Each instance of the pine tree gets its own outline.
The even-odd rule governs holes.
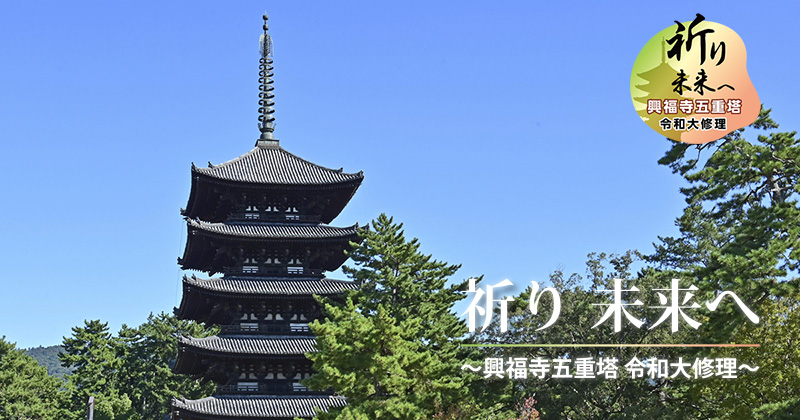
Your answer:
[[[317,372],[307,383],[312,389],[332,389],[348,398],[348,406],[342,410],[332,412],[320,418],[372,419],[379,418],[417,419],[434,416],[440,407],[470,403],[468,383],[460,370],[463,353],[459,346],[460,340],[466,333],[466,327],[451,311],[453,304],[463,298],[464,282],[447,286],[448,280],[460,267],[435,260],[419,251],[420,245],[417,239],[406,241],[401,224],[394,224],[392,219],[383,214],[371,223],[373,229],[362,232],[362,243],[355,244],[350,256],[356,266],[343,269],[348,276],[361,283],[361,288],[340,300],[320,299],[325,318],[310,325],[318,340],[318,352],[309,355]]]
[[[763,134],[745,139],[745,129],[738,130],[717,141],[697,146],[675,143],[659,162],[684,178],[689,185],[681,190],[688,204],[676,223],[681,233],[675,237],[661,238],[650,261],[663,268],[681,271],[684,278],[693,279],[700,290],[696,299],[709,298],[724,290],[735,292],[745,304],[762,318],[759,324],[752,324],[741,315],[736,304],[721,305],[701,328],[698,337],[701,342],[744,343],[761,344],[759,349],[715,350],[713,357],[736,357],[743,363],[761,365],[761,370],[736,380],[690,382],[685,398],[693,398],[688,403],[696,406],[702,418],[761,418],[766,411],[775,418],[782,409],[785,416],[795,408],[798,382],[796,364],[800,357],[796,349],[798,319],[796,311],[800,304],[800,142],[795,132],[777,132],[778,125],[770,118],[770,109],[763,109],[758,118],[748,129],[765,130]]]
[[[74,369],[74,373],[67,378],[66,389],[69,396],[65,406],[75,420],[85,418],[87,403],[90,396],[95,397],[95,419],[100,420],[125,420],[135,418],[129,397],[118,390],[117,373],[120,366],[124,350],[108,331],[107,323],[103,323],[98,320],[85,321],[85,327],[72,327],[73,337],[65,337],[63,342],[64,350],[59,356],[63,366]]]
[[[169,413],[172,398],[180,396],[195,399],[210,395],[213,391],[213,384],[201,385],[198,381],[184,375],[178,375],[172,372],[178,350],[177,335],[190,335],[196,337],[203,337],[212,334],[199,324],[190,321],[180,320],[174,316],[161,313],[157,315],[151,314],[146,322],[137,328],[123,326],[119,334],[119,341],[125,349],[120,365],[118,385],[120,392],[129,396],[133,408],[143,420],[161,420]]]
[[[7,342],[3,336],[0,340],[0,418],[12,420],[59,420],[64,417],[59,405],[64,393],[60,391],[62,383],[59,379],[48,375],[45,367],[38,364],[35,359],[27,355],[13,344]]]
[[[797,274],[800,269],[800,142],[793,132],[772,132],[747,141],[743,136],[745,129],[740,129],[717,141],[696,146],[676,142],[658,163],[670,166],[674,172],[684,177],[690,186],[681,189],[688,205],[676,223],[680,229],[680,236],[662,238],[650,260],[662,267],[684,271],[697,281],[696,285],[711,296],[724,290],[732,290],[746,303],[756,306],[775,296],[796,296],[800,280]],[[733,304],[719,307],[711,322],[706,325],[706,334],[726,340],[735,325],[730,318],[741,319]],[[748,128],[767,130],[775,129],[779,126],[770,117],[770,110],[762,110],[758,120]]]

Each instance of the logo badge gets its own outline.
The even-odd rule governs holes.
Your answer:
[[[700,13],[693,21],[679,22],[661,31],[648,41],[637,56],[632,70],[630,87],[634,108],[643,121],[655,131],[673,140],[693,144],[701,144],[716,140],[755,121],[759,113],[761,105],[757,92],[748,75],[746,65],[746,52],[743,40],[731,29],[718,23],[706,21]]]

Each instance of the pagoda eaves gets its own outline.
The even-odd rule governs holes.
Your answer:
[[[187,208],[181,211],[185,216],[210,221],[226,220],[232,213],[260,217],[277,216],[282,217],[293,209],[305,214],[316,215],[324,223],[330,223],[343,209],[363,181],[363,172],[345,173],[342,169],[334,170],[311,163],[284,150],[274,141],[268,146],[258,146],[241,156],[221,164],[203,168],[192,165],[192,185]],[[273,210],[271,214],[248,211],[252,207],[268,207]],[[283,197],[281,201],[270,200],[269,197]]]
[[[221,396],[209,397],[198,400],[175,399],[172,404],[177,415],[188,420],[222,420],[248,418],[248,419],[263,418],[292,420],[296,417],[314,417],[317,408],[326,411],[332,408],[344,407],[346,402],[345,398],[334,396],[307,396],[303,397],[289,396],[238,396]]]
[[[340,280],[294,277],[258,278],[227,277],[223,278],[201,279],[194,276],[183,276],[183,295],[180,305],[175,311],[176,315],[182,319],[191,319],[202,322],[213,321],[218,324],[229,324],[232,320],[230,315],[213,312],[222,304],[239,304],[267,299],[285,300],[291,297],[298,297],[310,302],[314,295],[327,296],[337,295],[349,290],[355,290],[360,286],[357,282]]]

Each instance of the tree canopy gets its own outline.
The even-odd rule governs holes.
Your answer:
[[[720,307],[698,333],[696,340],[723,343],[753,343],[762,346],[755,349],[725,349],[712,352],[716,356],[735,357],[760,366],[760,370],[735,381],[717,379],[688,384],[685,397],[694,403],[700,418],[758,418],[768,412],[778,417],[780,409],[796,407],[796,390],[800,388],[800,372],[796,369],[798,354],[796,348],[798,331],[797,316],[800,257],[800,141],[794,132],[780,132],[768,109],[763,108],[757,120],[745,129],[740,129],[715,142],[693,146],[675,142],[659,163],[669,167],[686,181],[687,187],[680,189],[688,204],[676,222],[680,232],[679,236],[660,238],[654,254],[647,259],[661,270],[673,270],[694,279],[701,292],[710,297],[724,290],[733,291],[762,318],[760,324],[746,323],[736,305]],[[744,138],[748,130],[758,130],[756,135]]]
[[[362,241],[354,244],[350,256],[355,266],[343,268],[352,279],[361,283],[361,288],[348,294],[342,300],[322,299],[324,318],[310,324],[317,338],[319,352],[309,354],[317,372],[308,382],[309,387],[322,390],[331,388],[348,398],[348,406],[319,418],[371,419],[380,418],[418,419],[433,416],[449,405],[459,402],[467,404],[471,401],[467,381],[460,371],[460,340],[466,333],[465,325],[451,312],[453,304],[463,298],[463,283],[448,284],[449,279],[460,267],[436,260],[420,252],[418,239],[406,240],[401,224],[395,224],[392,219],[383,214],[372,222],[372,230],[362,231]]]
[[[17,348],[14,343],[8,343],[3,336],[0,340],[0,418],[12,420],[59,420],[63,418],[63,412],[60,408],[62,394],[58,391],[62,385],[60,380],[47,374],[46,368]]]
[[[557,324],[541,331],[535,331],[543,322],[526,308],[532,290],[524,291],[510,306],[510,324],[519,327],[501,335],[495,328],[475,338],[483,342],[508,343],[588,343],[685,344],[718,343],[759,344],[760,348],[668,349],[607,350],[532,348],[524,356],[554,358],[590,355],[628,360],[633,354],[640,358],[655,355],[667,359],[705,357],[715,359],[732,358],[760,369],[756,372],[742,371],[736,379],[714,377],[702,380],[667,378],[633,381],[626,377],[610,381],[516,380],[506,392],[513,402],[534,395],[544,418],[555,415],[571,418],[650,418],[727,419],[782,418],[797,410],[796,392],[800,387],[798,364],[798,273],[800,266],[800,207],[797,202],[800,197],[800,144],[794,132],[778,132],[769,110],[763,110],[754,124],[704,146],[672,142],[661,163],[683,178],[687,186],[681,189],[687,204],[677,221],[679,235],[659,238],[654,253],[645,257],[646,265],[633,277],[628,271],[632,253],[608,259],[611,271],[603,269],[604,255],[590,255],[586,279],[555,272],[550,281],[560,291],[564,310]],[[691,309],[691,316],[702,324],[696,330],[684,324],[675,334],[663,328],[649,329],[660,315],[646,308],[659,306],[652,293],[636,295],[645,302],[641,307],[627,307],[635,317],[644,320],[642,328],[629,327],[616,334],[593,326],[600,313],[593,305],[606,299],[597,293],[600,288],[608,289],[612,278],[630,279],[641,291],[667,287],[673,278],[698,287],[691,298],[698,302],[712,300],[726,290],[735,293],[745,305],[761,317],[757,325],[746,318],[741,307],[731,301],[712,310],[704,306]],[[486,350],[486,356],[511,355],[508,351]],[[553,304],[544,299],[541,311],[546,314]],[[745,133],[751,130],[763,132],[746,140]]]
[[[72,368],[74,372],[68,376],[65,387],[67,396],[66,408],[72,418],[79,419],[84,417],[89,396],[95,397],[95,417],[99,420],[116,420],[139,419],[160,420],[170,412],[171,399],[175,397],[202,398],[214,391],[210,384],[203,385],[191,378],[173,373],[171,369],[177,355],[177,336],[184,333],[200,337],[212,334],[197,323],[179,320],[173,316],[162,313],[157,315],[150,315],[147,321],[137,328],[123,326],[117,337],[111,335],[106,324],[98,320],[86,321],[84,327],[73,327],[73,336],[64,338],[64,352],[59,356],[64,366]]]

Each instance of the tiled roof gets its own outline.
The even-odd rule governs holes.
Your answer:
[[[326,279],[301,280],[297,279],[277,280],[229,278],[201,279],[185,276],[183,280],[185,284],[212,292],[234,294],[259,295],[326,295],[340,293],[345,290],[356,290],[359,286],[358,282]]]
[[[326,412],[332,408],[345,407],[346,399],[342,397],[331,396],[218,396],[195,400],[173,399],[172,404],[174,410],[183,411],[197,415],[218,416],[225,418],[235,417],[252,418],[277,418],[312,417],[316,414],[315,407]]]
[[[256,147],[243,155],[229,161],[207,168],[192,167],[192,171],[214,178],[230,181],[266,184],[291,185],[307,185],[336,184],[354,181],[360,182],[363,178],[363,173],[344,173],[341,169],[335,170],[327,168],[311,163],[292,154],[277,146]]]
[[[359,229],[357,224],[349,227],[336,227],[320,224],[304,224],[298,223],[270,224],[247,222],[236,222],[214,223],[205,222],[197,219],[186,219],[189,226],[206,232],[229,236],[256,238],[299,239],[332,238],[341,238],[356,235]]]
[[[259,356],[264,355],[302,355],[306,353],[316,351],[316,340],[312,338],[295,337],[289,336],[281,337],[269,336],[271,337],[225,335],[200,338],[186,337],[178,337],[179,345],[183,347],[190,347],[200,350],[222,353]]]

